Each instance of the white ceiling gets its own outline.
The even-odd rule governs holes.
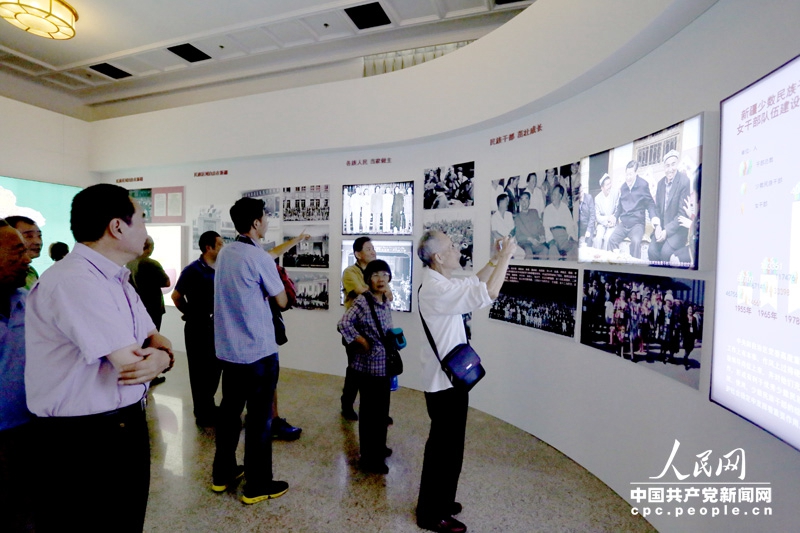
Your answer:
[[[55,41],[28,34],[0,19],[0,95],[84,119],[92,120],[282,88],[360,75],[356,61],[365,55],[480,38],[507,21],[535,0],[523,0],[500,6],[490,0],[70,0],[79,15],[73,40]],[[343,9],[378,1],[392,22],[388,25],[360,31]],[[188,43],[212,57],[192,64],[166,49]],[[88,67],[106,62],[132,75],[117,81]],[[302,69],[304,75],[292,75]]]

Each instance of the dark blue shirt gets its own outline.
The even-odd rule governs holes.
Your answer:
[[[206,263],[202,257],[191,263],[182,271],[175,288],[187,301],[185,317],[188,320],[203,319],[208,320],[212,318],[214,310],[214,284],[215,270]]]
[[[34,418],[27,408],[24,379],[25,357],[25,335],[24,320],[26,291],[19,289],[10,295],[10,312],[8,317],[0,315],[0,431],[10,429],[28,422]]]

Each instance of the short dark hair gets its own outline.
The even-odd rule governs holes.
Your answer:
[[[354,253],[356,252],[360,252],[363,250],[363,246],[368,242],[372,242],[371,241],[370,237],[366,236],[363,236],[356,239],[353,244],[353,249]]]
[[[527,196],[529,200],[531,197],[531,193],[526,190],[520,193],[520,199],[525,196]]]
[[[21,222],[30,225],[37,225],[35,221],[28,217],[20,215],[15,215],[6,217],[6,221],[9,226],[16,228],[17,224]]]
[[[497,196],[496,201],[498,208],[499,206],[501,201],[504,200],[508,200],[509,196],[505,193],[501,193],[501,194]]]
[[[628,162],[626,166],[626,170],[633,167],[634,171],[638,170],[638,162],[633,160],[632,160]]]
[[[49,255],[53,261],[58,261],[64,258],[69,252],[68,244],[58,241],[51,244],[49,248]]]
[[[265,203],[263,199],[244,197],[236,201],[230,209],[230,215],[236,230],[239,234],[247,234],[253,226],[255,220],[261,219],[265,212]]]
[[[73,236],[77,242],[96,242],[102,238],[110,222],[116,218],[122,219],[128,226],[132,223],[135,207],[127,189],[113,184],[95,184],[77,193],[72,202],[70,224]]]
[[[561,191],[560,192],[562,199],[565,193],[564,187],[561,185],[559,184],[554,187],[552,192],[559,191]]]
[[[199,237],[198,245],[202,253],[206,253],[206,248],[210,247],[212,249],[216,247],[216,239],[221,236],[215,231],[206,231]]]
[[[376,259],[368,263],[364,271],[364,280],[368,283],[373,274],[377,272],[389,272],[389,281],[391,281],[392,275],[391,270],[387,262],[380,259]]]

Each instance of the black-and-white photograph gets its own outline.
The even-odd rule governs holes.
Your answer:
[[[329,225],[320,225],[284,224],[283,229],[283,242],[288,241],[304,233],[310,235],[310,238],[302,240],[295,246],[283,254],[282,259],[284,268],[328,268],[330,264],[329,257]]]
[[[510,265],[499,296],[490,309],[489,318],[545,331],[573,338],[575,333],[578,271],[573,269],[550,268],[521,265]]]
[[[474,205],[474,161],[470,162],[460,163],[451,166],[431,168],[424,171],[424,186],[423,209],[441,209],[459,207],[466,207]]]
[[[586,270],[584,274],[581,334],[581,343],[615,355],[620,358],[642,365],[699,390],[704,315],[704,281],[679,278]]]
[[[265,203],[265,212],[268,214],[271,226],[276,226],[276,222],[279,222],[282,218],[283,197],[284,197],[283,189],[279,188],[268,188],[264,189],[251,190],[242,192],[241,196],[246,197],[262,199]]]
[[[329,185],[311,185],[309,186],[301,186],[287,187],[283,188],[283,221],[329,221],[330,206],[329,203],[330,194]]]
[[[579,240],[577,215],[577,197],[581,181],[581,162],[577,161],[560,167],[553,167],[540,172],[531,172],[500,179],[492,180],[491,241],[492,249],[498,238],[515,236],[519,248],[513,259],[577,260]]]
[[[412,312],[412,276],[413,254],[412,250],[413,244],[411,240],[387,240],[371,239],[378,259],[384,260],[389,264],[392,274],[390,285],[393,295],[391,307],[394,311]],[[356,262],[353,250],[354,240],[342,240],[341,272]],[[340,304],[344,306],[344,290],[340,278]]]
[[[192,249],[199,252],[199,239],[201,235],[207,231],[214,231],[218,233],[226,244],[234,241],[237,234],[229,215],[229,206],[225,207],[213,205],[201,206],[197,208],[197,217],[193,220],[192,233]]]
[[[696,269],[699,239],[701,162],[702,150],[702,115],[694,117],[632,142],[585,158],[583,166],[589,168],[581,196],[579,261],[583,262],[636,264]]]
[[[287,270],[289,276],[295,284],[297,299],[296,309],[313,310],[329,310],[329,281],[328,274],[324,272],[311,272]]]
[[[343,210],[342,235],[411,235],[413,231],[413,181],[377,184],[349,185],[343,185]]]
[[[437,219],[424,222],[424,231],[435,230],[443,232],[455,243],[459,246],[461,255],[460,260],[461,270],[469,272],[473,270],[473,224],[471,219]]]

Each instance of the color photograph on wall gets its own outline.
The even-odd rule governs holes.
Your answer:
[[[295,284],[297,299],[296,309],[313,310],[328,310],[329,306],[329,280],[327,272],[315,272],[287,270],[289,276]]]
[[[473,271],[473,225],[472,220],[467,218],[461,219],[451,219],[437,216],[439,213],[425,213],[424,231],[435,230],[443,232],[455,243],[459,246],[461,256],[460,259],[461,270],[468,272]]]
[[[542,172],[533,172],[492,180],[491,205],[491,250],[497,239],[508,236],[515,236],[519,248],[513,259],[577,260],[579,244],[577,202],[581,181],[581,162],[577,161],[558,167],[547,168]]]
[[[704,318],[704,281],[679,278],[587,270],[584,272],[581,329],[581,343],[615,355],[620,358],[644,366],[699,390]]]
[[[330,195],[330,185],[312,185],[310,186],[301,186],[287,187],[283,188],[283,221],[328,221],[330,209],[329,201]]]
[[[412,306],[412,267],[413,263],[412,240],[387,240],[373,239],[372,242],[378,259],[382,259],[388,263],[392,272],[392,278],[390,284],[393,295],[391,307],[393,311],[411,312]],[[343,273],[345,269],[356,262],[353,250],[354,240],[342,240],[342,247],[341,267]],[[340,304],[344,306],[344,289],[340,281]]]
[[[413,231],[413,197],[414,185],[413,181],[373,184],[351,185],[343,185],[343,212],[342,235],[411,235]]]
[[[500,294],[493,304],[489,312],[489,318],[569,337],[574,337],[575,332],[578,270],[572,269],[550,268],[521,265],[511,265],[508,269]]]
[[[474,161],[470,162],[460,163],[451,166],[431,168],[424,171],[424,185],[423,206],[425,210],[465,207],[474,206]]]
[[[285,268],[328,268],[330,264],[329,257],[329,226],[325,224],[283,224],[283,242],[288,241],[304,233],[310,235],[310,238],[298,242],[296,246],[285,252],[282,257],[282,263]]]
[[[146,223],[152,222],[153,203],[152,194],[152,189],[149,188],[145,189],[137,189],[129,190],[129,196],[139,202],[144,212],[144,219]]]
[[[580,225],[582,245],[579,251],[579,260],[583,262],[636,264],[696,269],[699,240],[700,192],[702,148],[702,114],[694,117],[622,146],[584,158],[584,166],[588,167],[587,186],[583,192]]]

